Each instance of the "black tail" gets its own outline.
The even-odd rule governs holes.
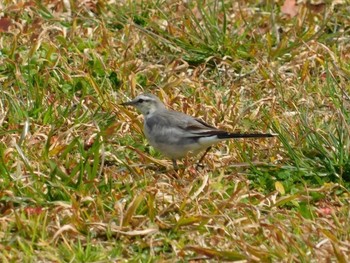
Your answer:
[[[237,138],[261,138],[274,137],[278,135],[276,134],[270,134],[254,133],[250,134],[238,133],[230,133],[226,132],[228,133],[223,133],[217,134],[217,137],[220,139]]]

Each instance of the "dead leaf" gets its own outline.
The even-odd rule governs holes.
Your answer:
[[[285,195],[285,191],[284,187],[282,183],[278,181],[276,181],[275,184],[275,188],[281,195]]]
[[[113,231],[120,234],[131,236],[139,236],[150,235],[159,232],[159,229],[157,228],[152,228],[140,230],[125,231],[117,230],[112,228],[112,232]]]
[[[39,215],[44,211],[42,207],[27,207],[23,210],[25,211],[27,215]]]
[[[59,235],[60,235],[65,232],[72,232],[76,234],[78,234],[79,233],[75,227],[73,225],[69,224],[67,225],[65,225],[60,228],[54,235],[52,240],[55,241]]]
[[[323,13],[326,7],[326,4],[324,3],[317,3],[313,4],[308,2],[306,4],[307,8],[311,10],[312,12],[317,13]]]
[[[285,0],[285,1],[282,7],[281,8],[282,13],[289,15],[291,17],[297,16],[299,7],[297,5],[296,0]]]
[[[8,32],[8,29],[12,23],[11,19],[4,17],[2,18],[0,18],[0,32]]]

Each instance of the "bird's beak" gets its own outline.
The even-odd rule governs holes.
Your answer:
[[[136,103],[133,99],[132,101],[122,103],[119,105],[126,106],[130,106],[131,105],[132,106]]]

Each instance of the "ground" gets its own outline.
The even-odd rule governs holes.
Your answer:
[[[349,8],[345,1],[328,1],[316,3],[309,1],[287,1],[154,1],[52,1],[3,1],[0,5],[0,247],[1,262],[117,262],[121,261],[162,262],[224,261],[261,262],[348,262],[350,251],[350,209],[349,205],[350,173],[349,81],[350,65]],[[170,161],[148,145],[142,130],[142,117],[136,110],[119,105],[142,92],[150,92],[160,97],[168,107],[200,118],[212,125],[231,132],[273,132],[278,134],[277,138],[234,140],[219,144],[210,151],[198,169],[195,164],[199,157],[190,157],[180,161],[180,170],[175,172]]]

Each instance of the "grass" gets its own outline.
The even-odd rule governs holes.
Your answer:
[[[4,262],[38,262],[197,261],[298,262],[331,261],[348,262],[350,253],[349,203],[350,173],[349,58],[348,15],[344,3],[315,6],[300,4],[298,15],[292,19],[281,12],[282,1],[260,4],[255,1],[148,1],[92,2],[29,1],[24,3],[6,1],[1,4],[0,41],[0,260]],[[201,169],[195,170],[195,157],[184,160],[176,180],[170,162],[149,146],[142,133],[142,120],[134,110],[118,105],[144,91],[155,93],[171,108],[199,117],[214,125],[229,131],[272,131],[278,133],[278,138],[227,142],[216,146],[207,156]]]

